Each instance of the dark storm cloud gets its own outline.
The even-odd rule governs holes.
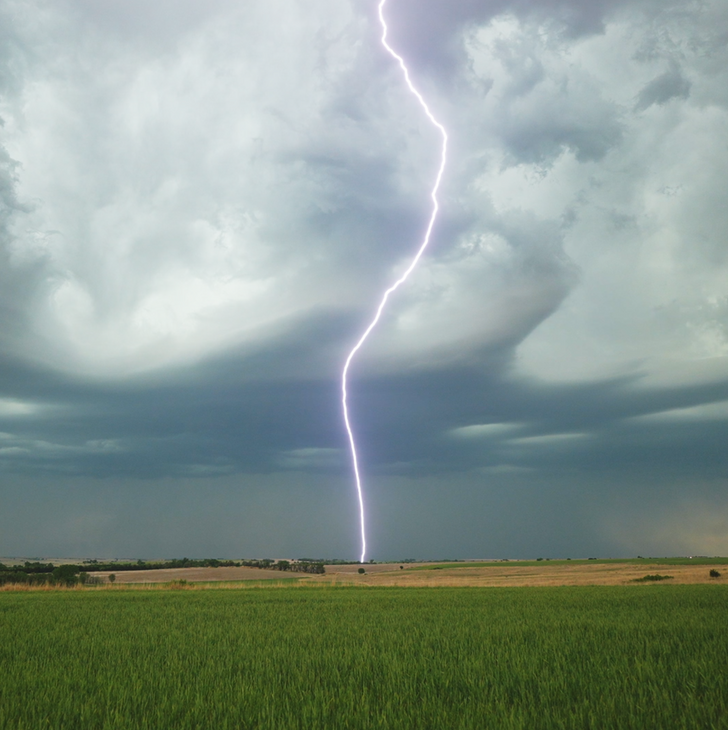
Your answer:
[[[502,379],[508,350],[490,353],[491,368],[413,373],[358,381],[351,401],[367,469],[376,474],[424,474],[466,472],[475,468],[519,467],[532,469],[609,468],[618,459],[623,464],[651,464],[659,470],[692,469],[697,461],[710,465],[712,475],[728,475],[728,465],[722,447],[726,434],[726,420],[671,420],[669,415],[728,401],[728,383],[640,392],[631,379],[576,386],[548,386]],[[109,387],[70,382],[39,371],[33,378],[15,371],[19,399],[35,394],[38,414],[0,416],[0,460],[8,471],[37,470],[93,476],[111,475],[149,478],[250,472],[267,473],[287,467],[337,473],[344,479],[348,470],[341,431],[339,395],[336,381],[269,378],[240,378],[240,358],[229,356],[171,376],[166,383],[142,381]],[[303,346],[287,348],[287,357],[305,357]],[[4,369],[6,382],[14,376],[11,368]],[[665,421],[649,419],[667,413]]]
[[[356,516],[340,407],[340,367],[386,285],[402,269],[425,226],[438,139],[380,46],[375,5],[318,1],[271,3],[10,3],[0,42],[4,146],[0,161],[0,462],[5,515],[0,521],[0,552],[18,552],[35,543],[60,551],[134,553],[353,554]],[[720,191],[725,172],[726,53],[720,41],[728,19],[720,3],[706,3],[700,12],[670,1],[388,0],[389,35],[450,132],[450,156],[432,246],[353,366],[350,398],[360,445],[374,557],[603,552],[663,550],[723,551],[728,410],[725,211]]]
[[[269,472],[279,468],[282,454],[314,444],[338,442],[338,408],[336,387],[329,381],[304,383],[266,373],[265,363],[275,359],[274,351],[261,356],[258,379],[250,378],[256,367],[255,357],[249,358],[250,368],[241,379],[239,357],[232,356],[168,374],[164,381],[143,379],[117,384],[90,383],[13,363],[6,363],[3,372],[5,401],[0,401],[0,460],[7,471],[26,472],[36,470],[84,475],[120,475],[146,478],[190,474],[242,472]],[[278,357],[306,357],[305,349],[288,346]],[[7,407],[3,413],[3,404],[28,403],[28,410]]]
[[[525,382],[505,382],[491,371],[488,375],[472,371],[440,372],[362,385],[354,404],[368,456],[378,470],[421,473],[466,471],[475,468],[515,467],[550,470],[571,467],[602,470],[618,464],[649,464],[658,471],[690,470],[702,462],[714,477],[728,475],[728,461],[722,448],[728,427],[724,416],[716,420],[649,419],[649,415],[686,412],[691,408],[717,403],[725,410],[728,397],[728,383],[640,392],[629,379],[578,386],[548,386]]]
[[[597,0],[586,3],[579,0],[461,0],[455,3],[444,3],[439,0],[403,0],[386,6],[393,40],[418,69],[424,69],[437,76],[451,77],[462,72],[467,63],[462,42],[469,31],[480,25],[485,25],[499,15],[512,15],[526,20],[544,23],[571,39],[603,33],[605,20],[625,6],[650,8],[658,5],[650,0]],[[663,8],[675,3],[660,3]]]

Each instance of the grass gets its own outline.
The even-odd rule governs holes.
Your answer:
[[[189,581],[185,579],[175,579],[170,581],[120,582],[115,583],[115,588],[125,587],[131,589],[137,589],[142,587],[157,588],[179,588],[196,589],[219,588],[237,588],[241,589],[253,587],[275,587],[296,585],[302,582],[301,576],[283,578],[250,580],[250,579],[234,581]]]
[[[537,728],[728,728],[725,658],[728,654],[728,585],[664,586],[655,591],[628,587],[497,588],[353,588],[300,586],[233,590],[152,590],[104,589],[0,593],[0,729],[39,728],[176,728]]]
[[[183,579],[155,582],[123,582],[91,584],[75,584],[69,585],[49,583],[41,584],[8,584],[0,585],[0,593],[7,592],[15,593],[20,592],[66,592],[71,591],[87,593],[91,591],[153,591],[182,589],[187,590],[228,589],[269,588],[297,586],[305,583],[299,578],[284,578],[280,579],[245,580],[237,581],[188,581]]]

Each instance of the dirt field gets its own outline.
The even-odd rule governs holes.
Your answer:
[[[219,567],[217,568],[186,568],[128,571],[100,571],[89,574],[107,580],[110,573],[116,574],[116,584],[139,583],[160,583],[178,580],[185,580],[189,582],[197,582],[220,581],[228,582],[254,580],[278,580],[301,576],[300,574],[271,570],[243,567]]]
[[[604,564],[575,563],[571,565],[553,564],[519,566],[517,561],[478,567],[458,567],[421,570],[427,564],[405,564],[401,570],[398,564],[365,565],[366,574],[358,574],[359,565],[327,565],[325,575],[310,575],[241,567],[163,569],[142,571],[120,571],[116,573],[116,584],[139,583],[159,583],[183,579],[189,582],[201,582],[298,579],[302,582],[392,586],[514,586],[601,585],[623,585],[649,574],[670,575],[672,579],[660,582],[665,584],[728,583],[728,566],[716,566],[722,574],[718,579],[709,577],[710,565],[673,565],[616,563]],[[106,580],[109,572],[93,573]]]
[[[710,565],[660,565],[620,563],[601,564],[577,563],[570,565],[519,566],[516,561],[471,568],[465,567],[443,568],[435,570],[411,570],[413,566],[400,569],[398,565],[378,565],[366,567],[366,574],[360,576],[357,572],[359,566],[327,566],[325,576],[313,576],[308,580],[375,585],[413,586],[546,586],[569,585],[623,585],[649,574],[670,575],[672,579],[660,582],[674,584],[688,584],[728,582],[728,570],[721,566],[716,566],[722,574],[718,579],[709,577]]]

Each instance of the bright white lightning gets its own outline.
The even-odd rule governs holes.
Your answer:
[[[355,441],[347,406],[347,376],[352,360],[378,322],[391,294],[405,282],[418,263],[429,243],[434,224],[439,210],[437,195],[447,161],[447,133],[443,125],[434,117],[424,99],[412,83],[408,69],[402,57],[395,52],[387,42],[388,28],[382,11],[387,0],[380,0],[378,8],[379,19],[382,27],[381,41],[384,47],[397,62],[401,68],[410,91],[417,98],[430,122],[438,129],[442,136],[442,144],[441,161],[431,195],[433,206],[428,225],[422,242],[408,268],[384,293],[373,319],[347,357],[342,374],[342,400],[344,419],[349,440],[360,511],[361,541],[362,547],[360,562],[365,562],[366,546],[365,515],[362,487]]]

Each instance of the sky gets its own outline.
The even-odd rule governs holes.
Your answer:
[[[382,44],[375,0],[105,0],[0,0],[0,556],[359,558],[358,507],[341,412],[340,374],[346,356],[370,320],[382,292],[407,266],[428,224],[430,190],[439,162],[439,139]],[[388,0],[389,42],[407,59],[414,81],[449,134],[449,157],[440,194],[441,208],[427,254],[390,306],[350,370],[349,402],[361,452],[369,559],[589,557],[728,554],[728,19],[728,5],[717,0]]]

